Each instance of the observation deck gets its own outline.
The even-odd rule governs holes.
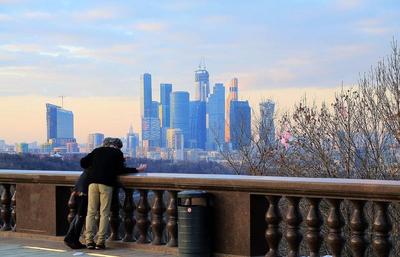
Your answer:
[[[124,186],[120,191],[120,202],[112,207],[110,222],[110,234],[107,244],[112,249],[88,253],[118,256],[133,254],[137,256],[178,256],[177,192],[189,189],[209,191],[213,196],[212,218],[213,222],[212,245],[214,256],[289,256],[293,257],[298,256],[375,256],[380,257],[399,256],[399,219],[400,181],[281,177],[228,175],[207,175],[164,173],[143,173],[131,175],[121,176],[120,180]],[[35,248],[21,248],[25,245],[33,247],[68,250],[62,244],[62,239],[70,222],[76,211],[75,195],[71,194],[71,189],[81,172],[16,170],[0,170],[1,198],[1,214],[0,249],[1,257],[8,249],[15,251],[35,251]],[[71,251],[58,253],[72,255]]]

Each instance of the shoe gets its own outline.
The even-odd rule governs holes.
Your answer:
[[[65,244],[72,249],[82,249],[86,247],[86,246],[78,241],[79,242],[74,242],[64,241]]]
[[[86,247],[87,249],[92,250],[96,248],[96,244],[93,242],[91,242],[87,244]]]
[[[104,243],[102,244],[96,244],[96,248],[95,246],[96,250],[102,250],[106,249],[106,247]]]

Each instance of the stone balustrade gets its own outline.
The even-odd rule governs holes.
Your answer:
[[[374,256],[381,257],[398,256],[397,203],[400,199],[400,182],[396,181],[278,177],[245,176],[144,173],[124,176],[120,179],[125,188],[119,191],[119,200],[114,202],[110,219],[110,233],[109,240],[121,240],[127,244],[155,245],[170,248],[176,248],[178,243],[177,192],[188,189],[205,190],[212,194],[212,249],[216,256],[266,256],[271,257],[286,256],[295,257],[303,255],[313,257],[326,255],[339,256]],[[0,170],[0,183],[3,189],[1,195],[1,231],[13,230],[21,232],[47,235],[62,236],[76,211],[75,195],[70,194],[72,186],[79,176],[80,172],[46,171],[30,171]]]

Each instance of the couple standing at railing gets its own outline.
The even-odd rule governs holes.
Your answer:
[[[68,232],[64,239],[65,244],[73,249],[80,249],[85,247],[89,249],[105,249],[105,238],[109,222],[111,204],[114,189],[119,187],[118,176],[124,174],[142,172],[147,168],[147,165],[143,164],[136,168],[131,168],[125,167],[125,160],[121,149],[123,145],[120,139],[116,138],[105,138],[101,147],[95,149],[86,156],[81,159],[80,164],[84,171],[79,178],[75,186],[74,191],[77,197],[78,207],[77,213],[71,223]],[[99,210],[100,216],[100,221],[98,230],[96,243],[94,242],[96,221],[95,216]],[[85,234],[86,246],[79,241],[84,222],[86,219]]]

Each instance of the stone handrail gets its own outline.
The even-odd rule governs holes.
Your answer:
[[[323,254],[321,245],[326,245],[326,250],[333,256],[340,256],[347,250],[355,256],[364,256],[368,253],[373,256],[386,257],[394,250],[391,239],[397,231],[393,231],[388,208],[400,200],[400,181],[312,178],[223,175],[183,174],[169,173],[141,173],[121,176],[120,180],[125,187],[125,202],[122,209],[129,218],[126,222],[137,226],[139,237],[136,243],[166,244],[171,247],[176,246],[176,192],[188,189],[206,190],[214,195],[213,217],[215,226],[213,235],[214,252],[227,256],[289,256],[294,257],[300,255],[319,256]],[[52,217],[58,221],[61,214],[66,215],[61,209],[69,198],[70,204],[70,215],[74,213],[70,197],[66,195],[79,176],[81,172],[63,171],[0,170],[0,183],[4,188],[1,199],[2,209],[3,230],[12,229],[11,217],[19,222],[17,232],[20,226],[19,215],[24,216],[18,206],[27,204],[26,211],[35,211],[35,205],[23,203],[32,192],[50,192],[49,202],[44,204],[52,204],[57,211]],[[111,220],[112,235],[117,235],[120,222],[119,211],[114,211]],[[133,226],[129,225],[130,232],[125,232],[125,238],[133,239]],[[141,196],[137,204],[131,196],[136,190]],[[343,208],[349,212],[349,219],[343,218]],[[154,191],[153,200],[148,199],[148,190]],[[16,185],[16,193],[13,197],[10,185]],[[287,246],[282,250],[282,233]],[[152,239],[147,238],[148,229],[152,231]],[[322,201],[327,203],[326,209],[320,207]],[[56,227],[51,233],[59,234]],[[163,241],[163,234],[168,234],[167,239]],[[165,205],[163,198],[168,198]],[[284,217],[280,214],[285,209]],[[323,230],[324,222],[327,230]],[[147,219],[150,213],[151,221]],[[366,216],[373,216],[369,220]],[[164,220],[168,223],[165,227]]]

